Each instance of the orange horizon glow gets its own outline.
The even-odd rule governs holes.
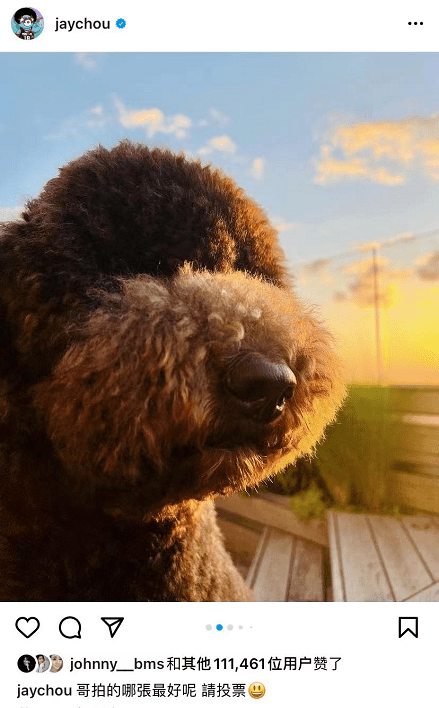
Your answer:
[[[382,384],[389,385],[439,386],[439,283],[424,282],[412,276],[408,278],[387,283],[387,304],[379,308],[380,332],[380,346],[382,361]],[[375,313],[374,306],[359,306],[351,299],[335,301],[326,297],[320,311],[328,327],[336,338],[337,347],[344,362],[347,381],[351,383],[379,384],[377,360]],[[320,298],[323,293],[320,286]]]

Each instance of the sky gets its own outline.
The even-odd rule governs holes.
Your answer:
[[[125,137],[154,146],[166,146],[220,167],[262,205],[278,230],[280,241],[296,279],[298,292],[319,306],[341,339],[354,379],[372,381],[377,377],[374,299],[377,295],[382,312],[379,344],[390,383],[439,383],[434,334],[439,338],[434,314],[439,304],[439,126],[439,54],[226,54],[39,54],[0,54],[0,163],[2,178],[0,189],[0,219],[15,218],[26,199],[35,196],[64,163],[100,143],[110,147]],[[400,324],[407,312],[407,303],[421,302],[426,323],[421,334],[415,309],[407,328],[420,342],[418,350],[402,346]],[[364,364],[358,370],[358,357],[353,355],[352,339],[365,331]],[[369,243],[376,246],[379,258],[373,262]],[[380,290],[378,296],[372,285],[378,274]]]

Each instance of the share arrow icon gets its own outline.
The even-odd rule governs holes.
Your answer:
[[[109,630],[111,638],[113,638],[120,627],[125,618],[122,617],[101,617],[101,619],[107,626]]]

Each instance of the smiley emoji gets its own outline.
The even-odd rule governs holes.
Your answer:
[[[249,689],[249,694],[252,698],[257,699],[261,698],[264,696],[265,692],[265,687],[262,683],[256,682],[250,685],[248,691]]]

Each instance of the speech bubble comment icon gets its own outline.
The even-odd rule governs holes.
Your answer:
[[[60,622],[59,627],[59,631],[62,636],[68,639],[81,638],[81,624],[78,619],[72,616],[68,616],[63,618]]]

